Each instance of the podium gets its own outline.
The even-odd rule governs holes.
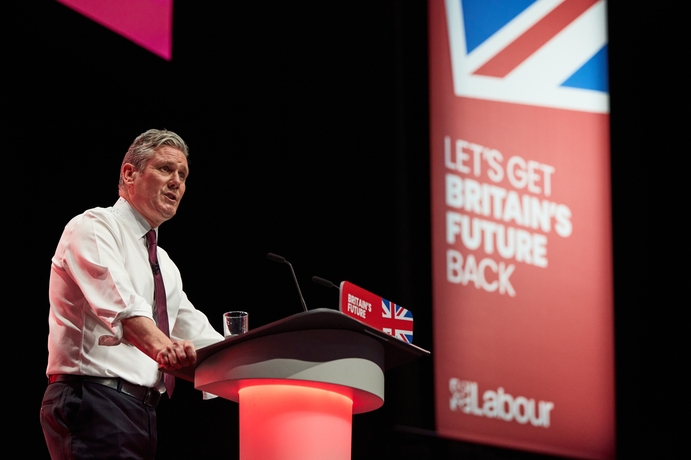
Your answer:
[[[347,460],[351,457],[352,415],[377,409],[384,404],[384,371],[422,356],[429,355],[428,351],[397,339],[337,311],[328,309],[317,309],[297,314],[198,350],[198,359],[195,366],[174,372],[176,376],[192,381],[196,388],[239,403],[240,441],[240,460],[303,460],[320,459]]]

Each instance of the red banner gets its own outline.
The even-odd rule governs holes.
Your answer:
[[[613,307],[608,102],[607,90],[586,75],[606,56],[605,4],[601,1],[560,1],[514,2],[505,17],[488,21],[494,33],[480,31],[476,22],[488,14],[477,1],[429,1],[432,201],[436,407],[437,431],[448,437],[555,454],[588,458],[614,458],[614,407]]]

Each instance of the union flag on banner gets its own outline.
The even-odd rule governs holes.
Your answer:
[[[396,304],[347,281],[343,281],[340,287],[341,293],[339,305],[339,310],[343,313],[356,319],[372,327],[395,337],[407,343],[413,343],[413,314],[408,310]]]
[[[454,92],[456,96],[598,113],[609,113],[607,70],[606,6],[604,0],[492,0],[445,0],[449,44]]]

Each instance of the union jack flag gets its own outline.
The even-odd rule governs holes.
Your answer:
[[[445,0],[454,92],[455,96],[598,113],[609,113],[609,101],[607,77],[607,41],[605,0]]]
[[[382,331],[391,335],[407,343],[412,343],[413,339],[413,333],[412,329],[413,323],[413,316],[410,311],[385,299],[382,299],[382,318],[383,324]]]

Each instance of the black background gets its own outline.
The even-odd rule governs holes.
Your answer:
[[[222,311],[244,308],[250,312],[250,327],[261,326],[302,310],[287,267],[266,260],[267,251],[283,255],[294,265],[309,307],[337,308],[337,293],[309,281],[314,274],[337,282],[346,279],[411,309],[415,315],[415,343],[432,351],[426,1],[286,2],[175,2],[173,59],[169,63],[56,2],[38,0],[4,12],[2,100],[5,192],[4,237],[8,255],[2,277],[6,314],[5,385],[13,443],[21,444],[21,457],[48,458],[37,416],[45,383],[48,277],[51,257],[66,221],[89,207],[113,205],[117,198],[118,169],[124,152],[136,135],[152,127],[177,131],[190,146],[191,170],[187,192],[177,216],[162,227],[160,241],[180,268],[189,298],[220,328]],[[626,3],[609,7],[614,233],[617,408],[617,439],[620,458],[671,454],[680,445],[683,387],[673,378],[689,366],[680,349],[683,308],[685,228],[681,186],[684,182],[682,126],[682,76],[674,67],[680,35],[676,10],[648,10]],[[548,457],[434,437],[432,358],[425,358],[387,373],[386,404],[381,410],[353,417],[353,458],[443,459],[448,458],[511,459]],[[225,400],[203,401],[189,383],[181,382],[172,401],[164,401],[159,409],[159,458],[237,458],[237,405]]]

